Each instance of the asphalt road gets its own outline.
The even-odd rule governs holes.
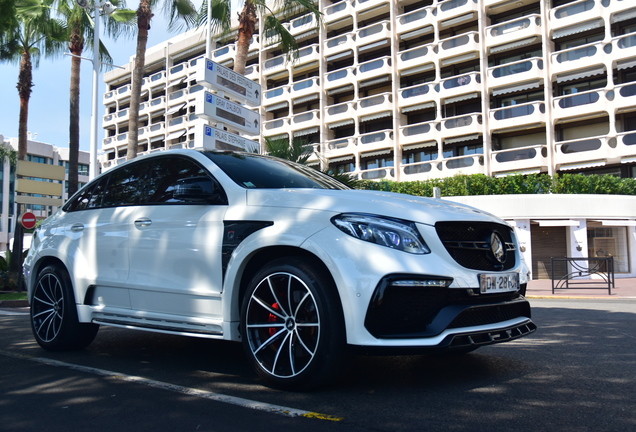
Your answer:
[[[40,349],[31,337],[28,315],[0,315],[0,431],[13,431],[273,431],[277,430],[330,431],[620,431],[636,429],[636,300],[532,300],[533,317],[540,329],[531,336],[508,343],[486,347],[459,358],[418,357],[357,357],[345,379],[332,388],[309,393],[282,392],[263,387],[247,363],[238,344],[102,327],[95,342],[86,350],[69,353],[49,353]]]

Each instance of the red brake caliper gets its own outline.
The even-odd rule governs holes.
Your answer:
[[[277,321],[279,318],[275,315],[271,313],[270,313],[268,318],[268,322],[272,323]],[[269,333],[270,337],[275,335],[278,330],[276,328],[272,327],[270,328],[269,329]],[[278,303],[273,303],[271,307],[277,311],[281,310],[280,309]]]

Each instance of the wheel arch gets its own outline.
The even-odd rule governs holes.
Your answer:
[[[31,295],[34,286],[37,281],[37,277],[41,270],[46,267],[50,265],[55,265],[60,267],[70,275],[70,273],[67,267],[62,260],[54,256],[44,256],[36,262],[33,266],[31,270],[31,274],[28,280],[27,292]],[[74,279],[70,278],[72,284]]]
[[[291,246],[271,246],[256,251],[249,257],[240,273],[236,278],[236,282],[232,297],[231,308],[231,318],[234,322],[239,320],[242,301],[250,281],[257,272],[266,264],[274,260],[287,257],[302,258],[307,260],[320,271],[323,275],[327,277],[332,285],[340,307],[340,313],[344,315],[341,297],[333,276],[327,265],[316,255],[302,248]]]

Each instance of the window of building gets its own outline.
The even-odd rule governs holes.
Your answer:
[[[613,256],[614,266],[615,273],[629,273],[629,254],[627,236],[627,231],[626,227],[593,227],[588,227],[587,233],[588,241],[588,255],[590,258],[599,257],[603,258]]]
[[[404,164],[409,164],[428,161],[436,160],[438,156],[438,152],[436,147],[428,149],[419,149],[406,152],[403,153],[402,162]]]

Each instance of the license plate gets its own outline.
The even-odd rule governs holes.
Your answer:
[[[508,273],[506,274],[483,274],[479,275],[480,281],[480,293],[494,293],[515,291],[519,290],[519,273]]]

